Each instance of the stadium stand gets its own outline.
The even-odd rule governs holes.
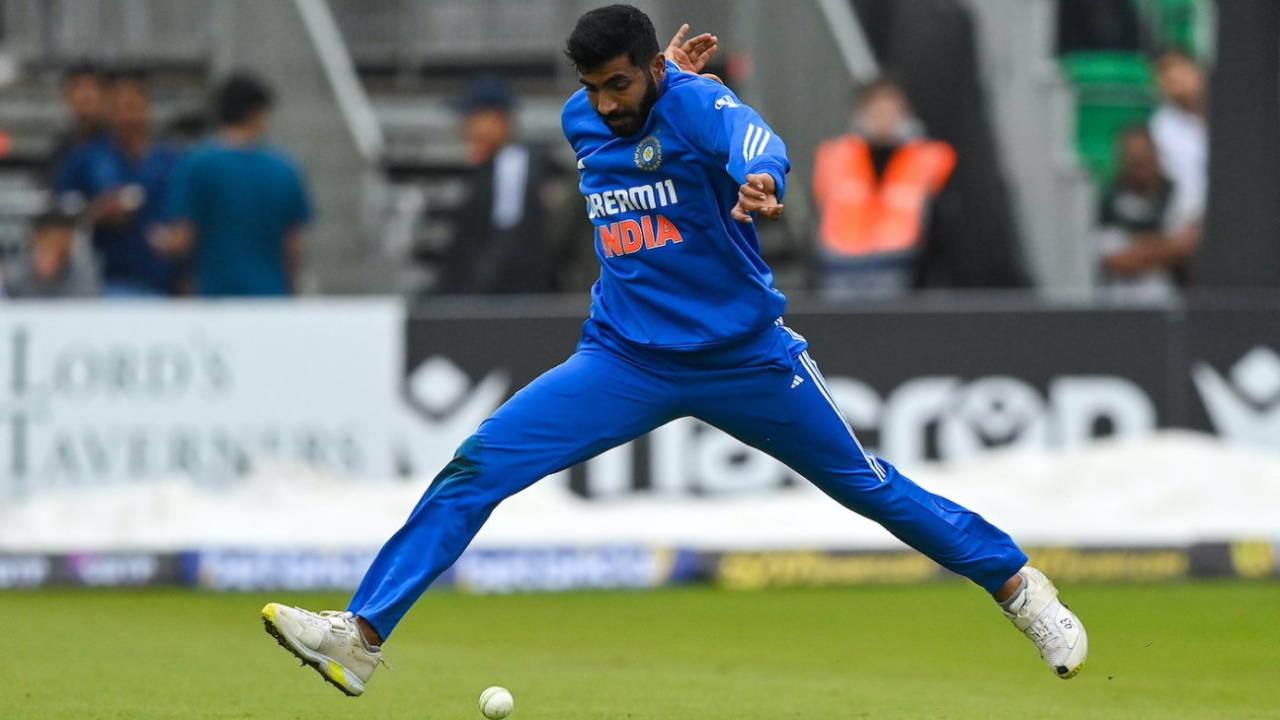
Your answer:
[[[160,125],[178,131],[202,108],[211,80],[243,64],[283,90],[276,134],[315,178],[318,223],[308,256],[311,292],[416,294],[433,284],[433,268],[452,241],[448,215],[463,204],[465,163],[449,101],[475,75],[502,75],[520,98],[516,119],[521,137],[565,153],[558,126],[559,107],[574,82],[560,49],[564,27],[591,2],[564,0],[446,2],[314,0],[272,3],[168,3],[155,0],[3,0],[0,4],[0,80],[8,73],[0,119],[11,148],[0,160],[0,259],[11,257],[22,241],[26,220],[43,202],[36,170],[60,123],[59,79],[64,69],[82,60],[143,67],[157,80],[156,110]],[[871,0],[816,0],[779,7],[762,0],[713,0],[692,5],[652,0],[640,3],[664,32],[681,21],[717,32],[724,50],[715,69],[777,124],[791,145],[795,181],[786,219],[763,234],[767,258],[778,267],[778,284],[793,291],[812,284],[805,263],[816,227],[806,188],[817,143],[844,130],[855,83],[877,74],[876,39],[898,37],[879,53],[889,60],[918,33],[881,27],[893,13],[940,18],[959,12],[970,14],[977,87],[988,96],[988,140],[968,151],[957,142],[962,161],[956,182],[970,194],[986,182],[985,236],[1001,236],[1009,259],[1023,258],[1029,282],[1044,293],[1079,295],[1094,284],[1089,226],[1099,185],[1112,174],[1111,136],[1118,130],[1151,110],[1150,70],[1140,52],[1168,42],[1192,47],[1203,58],[1213,27],[1205,0],[1134,0],[1142,48],[1085,50],[1057,59],[1057,0],[928,0],[904,9]],[[794,82],[795,68],[836,68]],[[960,172],[977,156],[990,161],[979,173]],[[969,284],[984,286],[1020,283],[987,279]]]
[[[165,130],[181,117],[202,107],[211,52],[210,38],[214,25],[209,6],[184,4],[173,6],[158,2],[123,3],[100,0],[77,2],[51,0],[47,2],[0,2],[0,47],[7,61],[21,68],[3,90],[4,102],[0,104],[0,125],[11,138],[10,152],[0,157],[0,262],[13,259],[21,249],[28,219],[41,211],[46,202],[43,186],[49,155],[64,122],[62,103],[62,79],[65,71],[89,59],[113,68],[146,69],[155,88],[153,98],[156,126]]]

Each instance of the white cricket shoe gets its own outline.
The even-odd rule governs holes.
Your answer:
[[[275,638],[280,645],[318,672],[324,679],[350,697],[363,694],[364,687],[379,664],[385,664],[379,648],[369,648],[364,642],[351,612],[325,611],[314,613],[304,609],[270,602],[261,610],[266,631]]]
[[[1081,671],[1087,656],[1087,632],[1078,617],[1058,599],[1058,590],[1042,572],[1027,565],[1019,571],[1024,587],[1008,607],[1002,607],[1005,616],[1036,645],[1044,662],[1062,679],[1070,679]]]

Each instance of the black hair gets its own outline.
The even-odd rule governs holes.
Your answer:
[[[905,102],[909,102],[904,88],[892,75],[880,75],[865,83],[859,85],[856,89],[856,106],[862,107],[877,95],[886,94],[895,94]]]
[[[81,60],[67,67],[62,74],[62,83],[64,87],[81,78],[86,78],[94,80],[101,83],[106,79],[106,74],[101,66],[88,60]]]
[[[108,85],[114,86],[124,84],[135,84],[144,95],[150,97],[150,73],[140,68],[116,68],[105,75]]]
[[[258,113],[269,109],[273,102],[272,92],[264,83],[254,76],[243,73],[236,73],[224,80],[217,89],[215,96],[215,117],[220,125],[239,125]]]
[[[660,51],[653,24],[647,15],[633,6],[617,4],[591,10],[580,17],[566,42],[565,54],[579,71],[588,71],[599,67],[624,54],[634,66],[645,67]]]

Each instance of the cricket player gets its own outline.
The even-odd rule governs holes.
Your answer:
[[[785,297],[773,287],[771,271],[762,260],[753,220],[780,217],[789,163],[784,142],[755,111],[717,80],[697,75],[715,48],[715,38],[705,34],[682,44],[683,28],[664,55],[649,18],[634,7],[616,4],[583,14],[566,43],[582,86],[566,101],[562,129],[574,151],[601,272],[578,346],[570,358],[521,389],[478,428],[432,482],[406,522],[380,550],[345,611],[312,612],[271,602],[262,611],[268,633],[344,693],[359,696],[382,659],[381,646],[431,582],[456,561],[500,501],[542,479],[681,417],[694,416],[779,459],[847,508],[879,523],[907,544],[991,593],[1007,617],[1032,641],[1057,677],[1072,678],[1088,654],[1086,633],[1077,616],[1059,601],[1056,587],[1035,568],[1011,538],[977,514],[912,482],[888,462],[864,451],[836,404],[802,336],[784,325]]]

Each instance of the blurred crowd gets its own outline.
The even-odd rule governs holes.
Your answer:
[[[1098,196],[1095,224],[1096,284],[1109,296],[1130,299],[1164,299],[1195,283],[1191,260],[1203,233],[1207,193],[1207,77],[1193,50],[1200,0],[1060,0],[1058,7],[1058,51],[1077,98],[1076,119],[1081,164],[1089,170]],[[963,227],[975,223],[972,215],[966,218],[957,169],[978,159],[937,138],[915,112],[909,90],[929,87],[929,82],[901,83],[882,77],[858,89],[850,133],[818,147],[812,186],[817,214],[815,287],[827,297],[867,299],[900,297],[917,288],[950,284],[936,281]],[[877,13],[891,20],[904,6],[873,0],[858,2],[866,26],[875,29]],[[910,64],[881,57],[891,71],[920,74]],[[1095,143],[1101,143],[1102,158],[1090,157]],[[964,53],[953,53],[956,64],[963,64]]]
[[[1121,130],[1115,138],[1116,174],[1102,194],[1098,212],[1100,269],[1104,285],[1119,293],[1150,298],[1167,297],[1177,288],[1191,285],[1190,259],[1198,247],[1203,232],[1207,193],[1207,167],[1206,84],[1203,70],[1192,56],[1181,50],[1171,49],[1161,52],[1154,62],[1162,100],[1147,124],[1132,125]]]
[[[49,192],[48,206],[31,221],[26,251],[0,270],[0,293],[15,298],[208,296],[284,296],[296,290],[304,230],[312,216],[304,176],[286,154],[265,142],[273,99],[271,89],[250,74],[235,74],[221,81],[211,95],[209,113],[216,129],[204,138],[200,122],[180,124],[172,139],[162,139],[154,121],[150,80],[145,73],[83,65],[70,69],[63,80],[63,98],[69,123],[52,147],[43,176]]]
[[[1195,283],[1192,261],[1203,234],[1208,187],[1208,77],[1193,48],[1197,39],[1198,0],[1059,0],[1058,51],[1067,66],[1093,68],[1093,72],[1077,72],[1081,110],[1077,117],[1083,132],[1100,131],[1101,153],[1109,153],[1090,166],[1100,192],[1095,222],[1099,285],[1119,298],[1159,300]],[[1153,85],[1155,97],[1147,101],[1142,95]]]
[[[451,212],[452,241],[436,261],[436,281],[428,291],[433,294],[507,294],[555,292],[577,288],[567,274],[575,265],[572,259],[574,244],[587,247],[587,232],[570,238],[557,230],[556,216],[569,198],[570,176],[550,147],[523,141],[516,132],[515,97],[506,83],[497,77],[484,76],[474,79],[463,93],[454,99],[467,167],[463,177],[465,200]],[[581,210],[579,204],[572,203],[573,211]]]
[[[846,133],[820,143],[811,161],[812,223],[800,228],[799,257],[770,258],[776,266],[791,261],[804,265],[804,285],[835,302],[889,300],[934,287],[1017,287],[1028,283],[1014,240],[1002,242],[998,221],[1001,190],[974,187],[998,172],[993,150],[967,120],[935,132],[916,110],[913,91],[928,103],[935,122],[965,112],[955,104],[980,105],[980,91],[965,92],[978,73],[967,28],[913,29],[932,45],[954,45],[952,77],[939,79],[940,68],[915,68],[892,50],[909,51],[910,45],[884,36],[904,6],[870,0],[855,4],[869,30],[883,30],[869,39],[887,73],[856,88]],[[1190,32],[1185,25],[1172,31],[1141,15],[1133,0],[1064,0],[1059,3],[1060,54],[1124,53],[1123,60],[1138,65],[1140,99],[1125,120],[1105,128],[1108,159],[1093,177],[1097,195],[1096,237],[1097,284],[1107,292],[1135,298],[1165,297],[1193,283],[1190,261],[1203,231],[1207,186],[1206,71],[1190,50],[1169,42]],[[584,230],[567,242],[549,230],[558,211],[545,190],[570,183],[572,176],[556,166],[553,154],[522,143],[515,135],[510,92],[496,79],[479,80],[458,103],[472,167],[467,202],[434,292],[481,293],[528,292],[580,289],[589,270],[567,279],[563,268],[581,267],[572,249]],[[1198,0],[1169,0],[1164,5],[1191,8]],[[954,81],[960,88],[936,86]]]
[[[250,74],[235,74],[216,85],[209,102],[212,133],[195,126],[161,138],[153,123],[150,80],[144,74],[85,65],[68,70],[62,87],[68,125],[55,143],[43,175],[51,201],[31,222],[26,250],[0,271],[0,294],[15,297],[285,296],[298,292],[306,228],[314,215],[302,171],[283,151],[265,142],[273,104],[272,90]],[[811,219],[789,260],[803,266],[803,284],[837,302],[895,299],[926,287],[1013,287],[1027,285],[987,119],[946,122],[981,103],[970,28],[914,29],[931,44],[957,48],[944,54],[967,75],[944,77],[950,69],[914,67],[899,55],[921,56],[875,21],[909,7],[879,0],[855,2],[886,74],[856,88],[846,133],[822,141],[812,156]],[[1095,237],[1097,284],[1117,294],[1162,298],[1194,283],[1191,261],[1203,233],[1207,187],[1206,72],[1192,50],[1155,42],[1131,0],[1063,0],[1059,4],[1058,49],[1068,76],[1079,79],[1116,58],[1137,76],[1137,91],[1155,99],[1102,122],[1102,157],[1090,158],[1082,140],[1082,163],[1091,170],[1098,193]],[[433,267],[423,294],[503,294],[581,291],[596,274],[572,170],[562,165],[560,151],[521,139],[516,122],[517,97],[499,77],[479,77],[453,100],[465,159],[463,200],[449,212],[450,240],[421,261]],[[973,88],[951,92],[953,77]],[[1088,95],[1081,89],[1083,128]]]

